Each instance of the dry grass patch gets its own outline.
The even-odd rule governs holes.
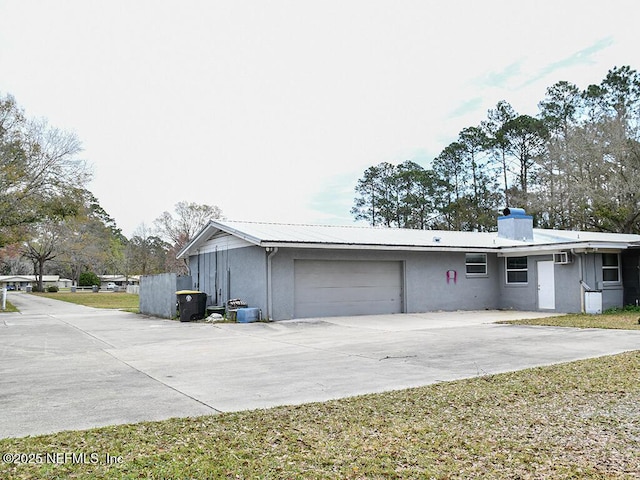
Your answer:
[[[102,292],[98,293],[88,292],[77,292],[73,293],[67,292],[57,292],[53,293],[32,293],[32,294],[49,298],[97,308],[117,309],[135,312],[139,312],[139,296],[134,294],[130,294],[122,292]]]
[[[562,316],[511,321],[499,322],[502,323],[520,325],[558,326],[562,327],[589,328],[620,329],[640,330],[640,312],[636,311],[617,311],[619,312],[605,313],[600,315],[578,314],[571,314]]]
[[[9,312],[17,312],[19,311],[12,303],[7,300],[6,303],[6,308],[7,309],[3,310],[0,309],[0,313]]]
[[[479,478],[530,479],[557,478],[628,479],[640,477],[640,352],[631,353],[406,390],[305,405],[113,427],[28,438],[0,440],[0,453],[31,452],[84,452],[122,456],[123,461],[116,465],[96,464],[28,465],[0,464],[0,478],[170,478],[227,479],[336,478],[357,479],[418,478]]]

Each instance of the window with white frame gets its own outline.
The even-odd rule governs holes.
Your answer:
[[[467,253],[465,257],[466,275],[469,276],[487,276],[487,255],[483,253]]]
[[[615,253],[602,253],[602,260],[603,282],[608,283],[618,283],[620,280],[620,269],[619,254]]]
[[[525,257],[507,257],[505,262],[506,266],[506,284],[523,284],[528,282],[528,263],[526,255]]]

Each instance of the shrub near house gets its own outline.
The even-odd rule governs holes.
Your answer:
[[[91,272],[84,272],[80,274],[78,284],[79,282],[79,286],[87,286],[100,285],[101,283],[100,279],[95,273]]]

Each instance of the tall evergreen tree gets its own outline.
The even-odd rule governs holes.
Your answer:
[[[481,230],[495,228],[495,213],[501,200],[508,206],[522,206],[533,214],[537,225],[542,227],[634,233],[640,233],[640,148],[640,75],[628,66],[611,69],[600,84],[590,85],[582,92],[572,83],[561,81],[548,88],[545,97],[539,104],[539,116],[519,114],[505,101],[498,102],[479,126],[462,129],[457,140],[445,147],[432,163],[433,170],[425,170],[409,162],[396,166],[384,164],[368,168],[356,187],[357,196],[352,211],[356,219],[364,219],[373,225],[404,226],[412,228],[440,228],[456,230]],[[502,184],[502,194],[497,187],[498,178]]]
[[[481,127],[487,137],[492,160],[494,164],[498,165],[502,180],[502,188],[505,207],[511,206],[509,195],[510,183],[510,171],[508,163],[509,153],[509,143],[504,126],[508,122],[517,117],[517,114],[511,105],[503,100],[497,104],[495,109],[489,109],[487,116],[487,120],[481,122]]]

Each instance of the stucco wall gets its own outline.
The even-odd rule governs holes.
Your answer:
[[[294,307],[294,261],[298,259],[321,260],[369,260],[402,261],[404,266],[404,311],[408,313],[438,310],[465,310],[497,308],[498,303],[497,276],[497,259],[495,254],[488,254],[488,275],[484,277],[467,277],[465,273],[465,253],[438,252],[440,253],[360,250],[281,249],[272,259],[272,263],[274,283],[273,287],[274,319],[289,319],[293,317]],[[449,272],[449,282],[446,275]]]
[[[537,310],[536,286],[534,273],[532,269],[535,268],[535,264],[534,257],[528,257],[528,282],[525,284],[506,284],[506,267],[505,265],[506,259],[501,257],[499,260],[499,299],[500,297],[499,306],[503,309],[526,310]]]
[[[577,313],[582,312],[582,294],[580,282],[582,269],[582,279],[591,289],[602,292],[602,310],[623,305],[623,285],[621,276],[619,282],[613,283],[603,283],[602,260],[602,254],[598,253],[575,254],[572,263],[566,265],[554,264],[556,312]],[[538,310],[538,293],[537,262],[553,260],[551,255],[528,256],[528,281],[526,285],[513,284],[507,285],[505,281],[505,258],[500,258],[499,276],[500,280],[500,308],[520,310]]]
[[[581,312],[582,305],[581,300],[581,294],[579,270],[579,264],[576,258],[572,263],[564,265],[554,265],[555,281],[555,291],[556,311],[566,313],[577,313]]]
[[[252,307],[260,308],[266,315],[266,254],[264,249],[254,246],[243,248],[236,248],[228,250],[223,249],[190,257],[190,269],[193,279],[193,287],[208,294],[208,304],[224,305],[229,299],[238,298],[248,303]]]
[[[552,255],[528,256],[528,282],[524,284],[505,284],[505,259],[492,253],[487,253],[487,276],[466,276],[465,252],[418,252],[330,249],[307,249],[281,248],[272,258],[273,297],[272,320],[293,319],[294,311],[294,260],[359,260],[402,261],[404,282],[403,297],[403,311],[408,313],[441,310],[475,310],[499,308],[538,311],[538,290],[537,263],[541,261],[553,261]],[[230,298],[241,298],[251,306],[260,308],[267,316],[267,254],[263,248],[251,247],[224,249],[191,257],[190,262],[194,288],[205,292],[210,296],[209,303],[222,305]],[[581,312],[580,260],[576,257],[570,265],[554,265],[555,305],[558,312]],[[600,254],[581,255],[583,278],[593,288],[603,289],[603,309],[622,304],[622,284],[602,284],[602,259]]]
[[[449,252],[432,253],[422,252],[413,252],[406,255],[406,282],[407,298],[406,313],[439,310],[473,310],[492,309],[497,307],[499,298],[497,287],[498,278],[497,263],[497,258],[495,254],[487,254],[487,275],[483,276],[466,275],[465,253]]]
[[[499,258],[500,298],[499,306],[503,309],[508,309],[528,311],[538,311],[538,262],[554,260],[552,255],[528,256],[528,282],[524,284],[507,284],[505,279],[506,275],[506,258]],[[565,265],[554,264],[554,275],[555,311],[567,313],[572,312],[580,312],[581,306],[578,264],[575,262]]]
[[[640,302],[640,249],[635,249],[623,253],[622,258],[623,266],[622,270],[624,287],[624,301],[625,305],[638,305]]]

